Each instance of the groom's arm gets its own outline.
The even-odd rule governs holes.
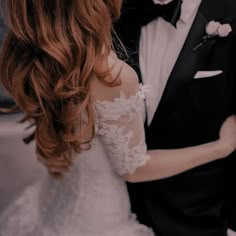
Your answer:
[[[226,207],[228,215],[228,227],[232,230],[236,232],[236,152],[234,152],[228,160],[229,175],[228,182],[228,198],[226,203]],[[232,83],[231,83],[233,91],[234,96],[232,100],[232,104],[235,115],[236,113],[236,3],[234,3],[235,7],[235,12],[233,13],[235,17],[235,19],[231,26],[232,26],[231,47],[231,55],[229,55],[231,59],[230,72],[231,79]],[[230,231],[230,236],[236,236],[236,233]]]

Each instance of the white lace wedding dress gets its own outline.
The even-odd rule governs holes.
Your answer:
[[[70,172],[66,174],[63,180],[57,180],[47,176],[41,181],[26,189],[21,196],[7,208],[5,212],[0,215],[0,236],[154,236],[152,230],[143,225],[139,224],[130,210],[130,203],[125,182],[121,176],[126,173],[133,173],[136,168],[144,164],[149,157],[146,153],[146,148],[144,140],[143,119],[144,98],[142,89],[136,94],[131,95],[130,88],[133,86],[131,82],[130,86],[124,87],[124,91],[120,91],[119,96],[110,101],[94,101],[94,110],[96,114],[96,122],[97,132],[96,136],[92,142],[91,149],[80,154],[73,167]]]

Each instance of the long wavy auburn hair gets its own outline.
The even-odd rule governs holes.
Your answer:
[[[104,62],[107,66],[107,59],[112,47],[111,32],[112,22],[120,16],[121,0],[7,0],[4,10],[6,23],[9,29],[1,49],[0,60],[0,80],[13,98],[18,106],[26,115],[23,121],[29,121],[31,125],[36,127],[33,133],[24,140],[27,144],[34,139],[36,140],[36,151],[40,157],[57,162],[59,158],[64,160],[68,166],[72,165],[72,152],[80,153],[84,146],[88,146],[94,135],[94,118],[91,106],[89,89],[90,83],[94,75],[108,86],[116,86],[118,82],[116,78],[111,78],[109,66],[104,69]],[[82,114],[87,116],[86,126],[82,121]]]

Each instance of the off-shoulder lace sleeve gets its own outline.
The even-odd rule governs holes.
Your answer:
[[[139,91],[136,95],[128,96],[122,92],[120,93],[120,97],[116,98],[112,101],[96,101],[95,105],[99,117],[97,126],[99,135],[106,148],[111,163],[114,169],[119,175],[130,174],[134,173],[137,168],[145,164],[145,163],[149,158],[146,147],[144,129],[144,101],[145,91],[144,87],[140,87]]]

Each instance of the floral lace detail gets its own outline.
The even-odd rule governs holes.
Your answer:
[[[94,104],[96,108],[96,110],[99,110],[99,113],[102,114],[99,118],[100,121],[112,120],[116,120],[120,118],[121,116],[126,115],[130,115],[130,119],[135,113],[136,112],[142,112],[143,106],[144,108],[144,103],[145,95],[147,91],[147,86],[143,85],[140,84],[138,93],[135,95],[128,98],[124,93],[122,90],[120,93],[120,97],[114,99],[112,102],[108,101],[95,101]]]
[[[115,98],[113,102],[103,101],[96,101],[96,109],[99,114],[99,125],[97,131],[101,138],[108,153],[111,162],[114,169],[117,173],[121,175],[128,174],[133,174],[138,167],[144,165],[149,158],[147,154],[147,149],[144,136],[143,123],[144,122],[143,117],[145,93],[145,87],[141,86],[140,87],[139,91],[136,95],[128,97],[122,92],[119,98]]]
[[[104,125],[102,129],[100,129],[99,134],[101,135],[103,142],[108,146],[106,147],[113,165],[114,170],[121,175],[128,174],[133,174],[138,167],[144,165],[150,157],[146,154],[147,150],[145,143],[141,142],[131,147],[129,145],[130,141],[133,137],[133,132],[124,133],[125,129],[120,128],[114,125]]]

